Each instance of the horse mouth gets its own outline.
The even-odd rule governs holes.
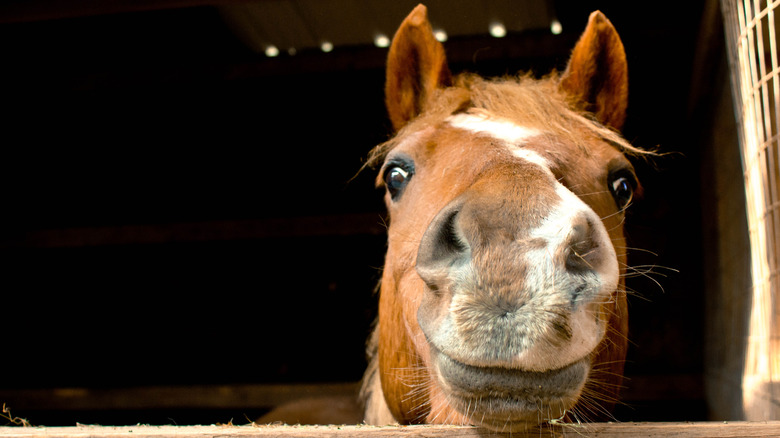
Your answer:
[[[536,426],[545,421],[562,417],[577,401],[588,376],[590,367],[590,358],[586,357],[561,368],[539,372],[497,367],[481,367],[464,364],[432,348],[439,381],[446,393],[452,407],[459,411],[474,424],[498,431],[520,431]]]

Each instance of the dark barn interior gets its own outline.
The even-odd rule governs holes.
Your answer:
[[[364,343],[375,315],[374,288],[380,276],[385,246],[382,193],[375,188],[373,171],[358,173],[370,148],[388,138],[391,129],[383,107],[384,49],[372,46],[373,35],[353,36],[361,26],[342,27],[330,53],[306,45],[270,58],[253,46],[234,18],[241,1],[124,1],[101,6],[82,0],[5,2],[0,8],[2,139],[2,226],[0,232],[3,348],[0,363],[0,400],[17,416],[39,425],[248,423],[272,407],[246,394],[266,388],[307,388],[336,383],[352,389],[365,368]],[[708,172],[701,170],[714,103],[709,91],[727,81],[717,1],[649,2],[548,1],[484,2],[484,9],[513,11],[503,20],[520,22],[525,9],[546,11],[542,21],[495,39],[458,2],[428,4],[432,22],[464,22],[485,30],[481,33],[451,30],[445,46],[453,70],[499,75],[531,70],[538,75],[563,66],[592,9],[601,9],[615,24],[627,49],[630,72],[630,104],[625,136],[637,146],[671,154],[636,164],[646,194],[628,218],[629,261],[642,273],[629,278],[631,339],[624,402],[616,415],[619,420],[702,420],[709,416],[704,387],[705,207],[701,200]],[[321,21],[359,22],[370,9],[380,30],[390,35],[416,2],[398,1],[385,10],[383,2],[321,2],[318,11],[304,10],[311,3],[286,1]],[[220,387],[229,395],[201,402],[197,394]],[[255,44],[275,39],[259,22]],[[564,32],[552,35],[548,18],[557,17]]]

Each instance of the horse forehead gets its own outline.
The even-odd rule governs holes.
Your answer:
[[[460,113],[451,116],[446,120],[449,125],[475,133],[486,134],[511,144],[519,144],[531,138],[541,134],[540,130],[519,125],[509,120],[495,117],[485,114]]]
[[[449,126],[482,136],[486,136],[498,141],[503,148],[515,156],[540,167],[547,173],[551,173],[552,164],[550,160],[539,152],[528,147],[535,139],[543,136],[543,132],[537,129],[519,125],[509,120],[482,114],[460,113],[449,117],[446,121]]]

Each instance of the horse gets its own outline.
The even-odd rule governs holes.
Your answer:
[[[383,189],[389,219],[386,257],[380,283],[378,317],[367,347],[369,362],[361,387],[365,421],[373,425],[422,423],[475,425],[496,431],[517,431],[567,421],[592,421],[609,418],[619,396],[627,347],[628,320],[625,283],[626,247],[623,227],[627,209],[642,190],[629,158],[651,153],[628,143],[619,133],[626,118],[628,82],[625,50],[616,29],[600,11],[593,12],[564,69],[536,80],[528,74],[488,79],[470,73],[451,74],[442,44],[435,39],[424,5],[418,5],[401,23],[388,52],[384,101],[395,134],[370,152],[365,166],[379,169],[375,184]]]

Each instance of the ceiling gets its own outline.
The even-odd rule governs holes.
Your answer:
[[[331,43],[334,48],[349,46],[361,46],[374,44],[374,39],[380,34],[390,38],[402,19],[418,4],[417,0],[384,1],[380,0],[266,0],[221,5],[220,10],[226,22],[240,39],[255,52],[263,54],[268,47],[277,47],[281,52],[296,53],[301,50],[320,48],[323,42]],[[532,30],[549,29],[553,18],[551,2],[546,0],[427,0],[429,18],[435,30],[444,30],[449,37],[488,35],[489,27],[495,23],[503,24],[508,34]]]
[[[390,38],[404,17],[418,4],[419,0],[119,0],[98,3],[93,0],[8,0],[0,3],[0,24],[31,24],[32,33],[23,37],[40,39],[37,33],[61,29],[70,32],[67,22],[78,28],[92,26],[98,22],[127,26],[130,30],[97,27],[100,37],[95,39],[93,34],[85,38],[87,46],[97,44],[120,32],[127,41],[150,39],[150,31],[134,12],[170,12],[184,18],[192,10],[212,10],[218,21],[207,28],[186,27],[189,22],[176,21],[173,14],[159,14],[171,19],[168,24],[172,37],[192,47],[218,44],[213,35],[206,35],[201,29],[215,29],[217,23],[238,42],[261,60],[270,46],[276,48],[280,59],[292,60],[298,54],[319,54],[323,43],[328,43],[334,52],[350,53],[350,63],[366,62],[362,58],[376,54],[360,50],[373,48],[375,38],[381,34]],[[702,13],[701,1],[680,2],[671,0],[656,2],[639,10],[625,2],[610,0],[424,0],[433,28],[446,31],[448,53],[453,53],[452,59],[470,59],[478,50],[480,57],[489,56],[483,49],[488,46],[503,48],[494,56],[516,58],[568,53],[572,38],[576,38],[584,27],[590,12],[599,8],[609,17],[623,36],[630,38],[632,34],[644,41],[674,34],[682,40],[694,35]],[[490,38],[489,29],[494,22],[504,25],[508,36],[501,39]],[[331,68],[319,58],[314,59],[316,68],[341,69],[344,61],[331,57]],[[551,31],[553,20],[562,24],[562,35],[554,36]],[[33,54],[36,48],[24,48]],[[382,63],[383,56],[374,56]],[[61,44],[57,39],[52,45]],[[235,49],[223,45],[223,49]]]
[[[323,42],[328,42],[335,48],[371,46],[378,35],[390,37],[406,15],[418,4],[420,0],[250,0],[120,0],[109,2],[96,2],[88,0],[34,0],[30,1],[10,1],[0,3],[0,23],[20,23],[145,11],[177,9],[200,6],[216,6],[225,23],[242,42],[256,53],[264,53],[269,46],[278,47],[281,53],[293,54],[310,49],[319,50]],[[532,30],[549,29],[555,15],[554,0],[425,0],[434,29],[444,30],[449,37],[487,36],[489,27],[495,23],[503,24],[509,36]]]

